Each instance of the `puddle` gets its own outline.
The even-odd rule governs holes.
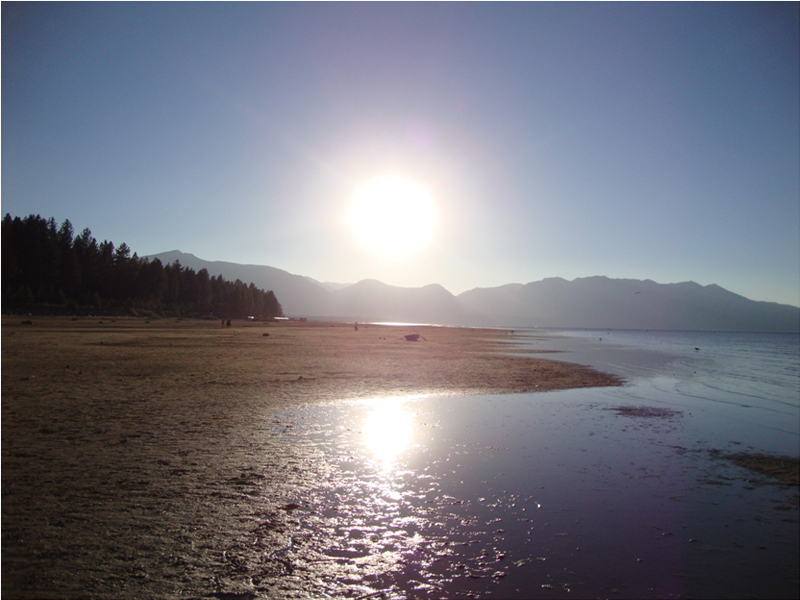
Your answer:
[[[573,390],[560,392],[502,396],[387,398],[297,409],[279,415],[278,420],[294,424],[276,434],[299,449],[306,486],[302,497],[274,498],[275,506],[293,506],[277,513],[285,543],[273,558],[285,566],[279,576],[261,580],[259,590],[271,596],[301,597],[313,590],[315,596],[369,598],[496,598],[741,596],[776,597],[796,596],[798,527],[792,488],[748,485],[748,472],[687,443],[687,413],[655,407],[619,407],[619,397],[606,390]]]

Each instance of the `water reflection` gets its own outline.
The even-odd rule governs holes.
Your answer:
[[[692,441],[688,412],[680,411],[664,418],[633,418],[608,408],[643,401],[644,387],[578,390],[530,395],[446,398],[391,397],[309,409],[304,419],[297,411],[285,414],[296,425],[281,435],[300,459],[297,471],[306,483],[301,494],[279,498],[258,534],[278,548],[265,565],[262,588],[284,598],[306,598],[309,590],[331,597],[435,598],[496,597],[501,598],[714,596],[740,595],[735,588],[755,597],[783,597],[797,585],[783,574],[796,568],[797,527],[786,527],[785,518],[796,520],[792,491],[753,486],[732,464],[709,459],[703,444]],[[725,583],[710,574],[726,572]]]
[[[408,398],[379,398],[368,401],[369,411],[365,417],[362,425],[363,439],[369,452],[385,470],[390,469],[401,454],[410,447],[413,436],[413,416],[407,407]]]

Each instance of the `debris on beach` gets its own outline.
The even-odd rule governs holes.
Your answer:
[[[426,341],[427,341],[425,338],[418,333],[411,333],[413,334],[408,334],[404,336],[403,336],[407,341],[411,341],[415,342],[419,340],[420,338]]]

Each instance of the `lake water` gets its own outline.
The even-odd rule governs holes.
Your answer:
[[[300,497],[274,499],[300,505],[292,514],[294,529],[280,555],[292,568],[274,593],[287,597],[315,596],[376,598],[459,597],[533,598],[796,597],[800,558],[797,490],[777,485],[722,458],[725,453],[748,451],[800,456],[800,339],[799,335],[710,333],[587,331],[514,332],[515,349],[560,350],[546,358],[573,361],[625,376],[626,386],[514,395],[380,398],[301,408],[283,413],[278,420],[293,426],[279,429],[286,442],[299,448],[310,482]]]
[[[644,401],[688,412],[691,417],[689,434],[713,444],[739,443],[758,451],[796,456],[800,455],[800,334],[717,332],[575,331],[553,331],[550,337],[532,337],[523,347],[555,349],[565,351],[551,358],[593,366],[602,371],[616,373],[626,378],[632,384],[611,393],[622,401],[636,403]]]

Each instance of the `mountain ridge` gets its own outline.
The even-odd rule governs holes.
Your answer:
[[[703,285],[690,281],[662,284],[652,280],[614,279],[601,275],[578,278],[570,281],[557,276],[523,284],[512,283],[486,288],[476,288],[454,295],[436,282],[419,287],[393,286],[374,279],[367,279],[351,284],[324,283],[270,266],[203,260],[192,254],[174,250],[145,257],[150,260],[157,258],[167,265],[176,261],[195,270],[207,269],[210,275],[220,275],[230,280],[238,279],[274,291],[286,315],[316,319],[411,322],[466,326],[622,329],[717,330],[742,331],[800,331],[800,308],[773,302],[751,300],[715,284]]]

